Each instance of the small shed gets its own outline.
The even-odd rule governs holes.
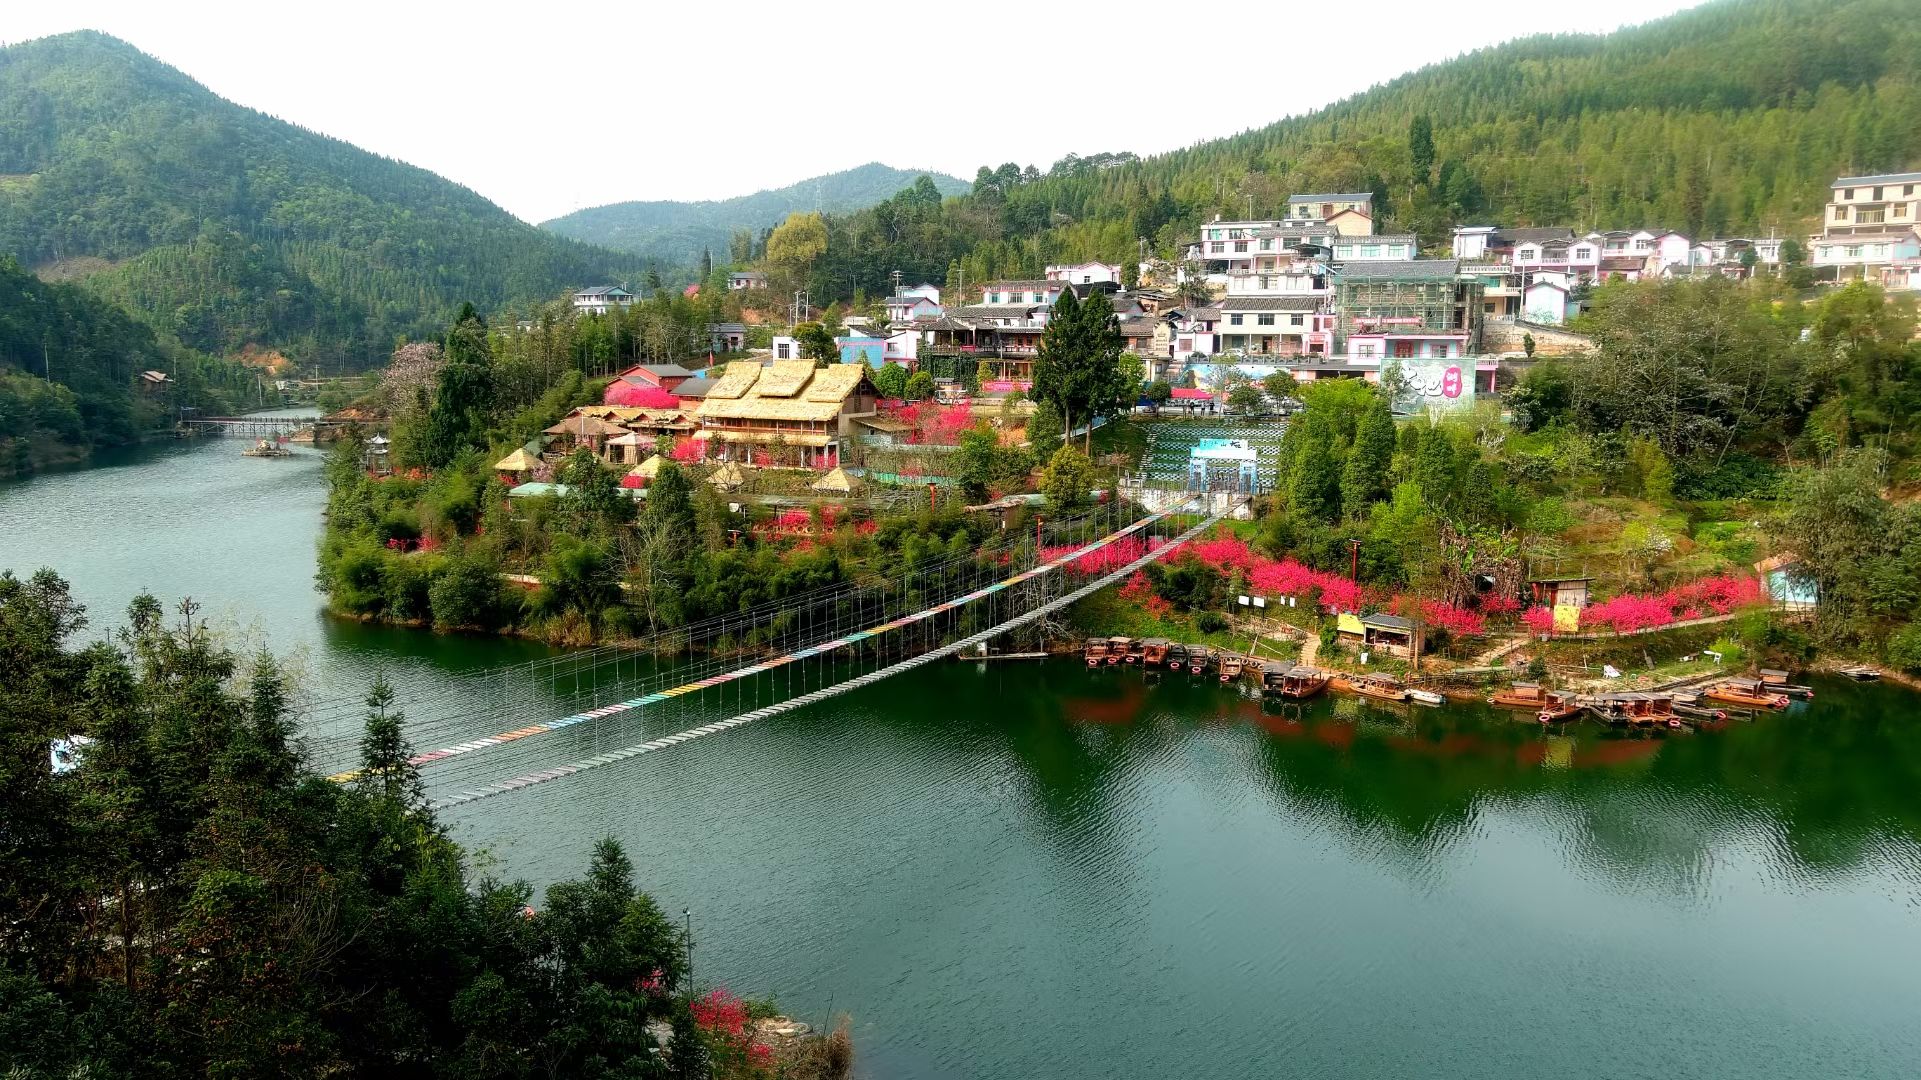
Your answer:
[[[605,445],[605,459],[609,464],[620,465],[637,465],[653,446],[656,441],[654,437],[630,431],[623,434],[607,439]]]
[[[1342,643],[1357,648],[1403,658],[1412,658],[1425,651],[1424,633],[1412,619],[1387,613],[1379,613],[1359,616],[1344,613],[1337,616],[1337,632]]]
[[[1589,604],[1591,577],[1541,577],[1530,579],[1529,584],[1535,603],[1550,607],[1584,607]]]
[[[643,489],[657,478],[663,458],[656,453],[640,464],[635,466],[624,475],[619,483],[621,487],[631,489]]]
[[[745,478],[738,464],[730,461],[722,464],[713,474],[708,477],[708,482],[719,489],[731,491],[741,486],[745,482]]]
[[[519,447],[495,463],[493,467],[497,472],[511,474],[517,477],[533,473],[541,464],[539,458],[532,454],[524,447]]]
[[[529,482],[518,486],[508,491],[508,498],[524,498],[566,495],[571,489],[565,484],[541,482]]]
[[[854,487],[854,480],[842,467],[835,467],[810,484],[811,490],[826,493],[850,493]]]

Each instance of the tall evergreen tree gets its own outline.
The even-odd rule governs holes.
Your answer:
[[[1343,511],[1349,518],[1358,518],[1365,515],[1369,506],[1384,497],[1390,488],[1390,475],[1396,439],[1395,426],[1384,395],[1377,394],[1373,404],[1362,417],[1342,472],[1341,493]]]

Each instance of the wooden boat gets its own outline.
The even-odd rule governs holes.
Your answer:
[[[1122,658],[1125,663],[1132,664],[1139,663],[1144,653],[1144,639],[1129,639]]]
[[[1788,683],[1789,673],[1778,669],[1761,669],[1758,673],[1761,682],[1766,690],[1770,692],[1785,694],[1791,697],[1803,697],[1812,700],[1815,692],[1812,687]]]
[[[1771,692],[1758,679],[1728,679],[1704,690],[1703,697],[1708,700],[1750,708],[1783,708],[1790,702],[1786,695]]]
[[[1100,667],[1105,663],[1109,648],[1109,642],[1104,638],[1091,638],[1084,642],[1083,653],[1086,664],[1089,668]]]
[[[1285,670],[1267,673],[1271,682],[1266,687],[1279,696],[1292,700],[1305,700],[1322,692],[1329,684],[1331,676],[1326,671],[1300,666],[1295,666]]]
[[[1877,668],[1863,665],[1857,665],[1840,669],[1840,674],[1856,681],[1874,681],[1880,679],[1882,674]]]
[[[1391,676],[1383,674],[1366,674],[1341,680],[1346,688],[1358,695],[1378,700],[1397,702],[1405,702],[1408,698],[1408,691]]]
[[[1408,700],[1431,706],[1440,706],[1445,704],[1446,700],[1442,694],[1433,691],[1417,688],[1407,688],[1406,693]]]
[[[1214,660],[1215,654],[1210,647],[1203,645],[1198,645],[1190,648],[1188,654],[1188,668],[1191,674],[1203,674]]]
[[[1544,701],[1536,715],[1538,721],[1544,724],[1558,723],[1572,718],[1578,715],[1582,707],[1578,695],[1570,691],[1545,691]]]
[[[1157,667],[1165,663],[1171,643],[1166,639],[1152,638],[1142,640],[1141,662],[1145,665]]]
[[[1186,665],[1188,657],[1188,648],[1184,643],[1172,642],[1167,646],[1166,660],[1167,666],[1172,670],[1178,671]]]
[[[253,446],[242,451],[242,456],[261,458],[282,458],[294,456],[292,451],[269,441],[265,439],[261,439]]]
[[[1244,659],[1240,654],[1223,653],[1218,657],[1219,682],[1228,683],[1238,679],[1242,676],[1244,669]]]
[[[1122,659],[1136,643],[1130,638],[1123,636],[1109,637],[1108,650],[1104,658],[1107,665],[1114,665],[1120,663]]]
[[[1545,707],[1549,693],[1537,683],[1527,682],[1516,682],[1507,689],[1495,692],[1490,698],[1490,703],[1498,707],[1519,708],[1534,710],[1539,710]]]

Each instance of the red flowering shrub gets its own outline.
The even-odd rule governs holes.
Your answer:
[[[768,1071],[774,1063],[771,1049],[753,1038],[749,1028],[749,1011],[745,1002],[723,989],[717,989],[689,1003],[690,1011],[716,1065],[715,1075],[725,1075],[729,1068]]]
[[[1481,596],[1479,600],[1480,610],[1486,615],[1508,615],[1520,612],[1523,603],[1516,597],[1500,594],[1488,593]]]
[[[1544,605],[1526,609],[1520,616],[1521,623],[1526,627],[1530,634],[1543,635],[1552,633],[1554,628],[1552,610]]]
[[[679,409],[679,401],[670,393],[657,387],[645,386],[617,380],[606,389],[602,402],[608,406],[656,409]]]
[[[1580,609],[1579,629],[1584,632],[1605,631],[1629,633],[1732,612],[1764,601],[1759,579],[1725,574],[1688,583],[1660,593],[1624,594]],[[1552,632],[1552,617],[1546,608],[1538,608],[1524,614],[1522,622],[1534,633]]]
[[[1136,571],[1123,585],[1117,593],[1121,599],[1136,603],[1143,602],[1154,595],[1151,583],[1143,572]]]
[[[676,442],[669,456],[673,461],[683,464],[692,464],[704,461],[707,455],[708,441],[690,438]]]

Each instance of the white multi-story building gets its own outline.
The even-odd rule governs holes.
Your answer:
[[[634,295],[620,286],[601,286],[579,290],[573,294],[572,305],[577,311],[599,315],[603,315],[613,308],[623,308],[632,304],[635,299]]]
[[[1331,240],[1332,259],[1337,262],[1364,261],[1409,261],[1418,257],[1418,240],[1413,234],[1338,236]]]
[[[1045,267],[1044,276],[1046,280],[1081,285],[1101,283],[1120,283],[1122,279],[1121,266],[1094,261],[1063,265],[1050,265]]]
[[[1327,223],[1343,235],[1365,235],[1373,233],[1372,192],[1293,195],[1288,199],[1287,220],[1293,223]]]
[[[1812,267],[1832,270],[1836,278],[1873,280],[1884,277],[1882,269],[1921,254],[1921,172],[1840,177],[1831,184],[1831,197],[1823,216],[1823,232],[1809,239]]]

